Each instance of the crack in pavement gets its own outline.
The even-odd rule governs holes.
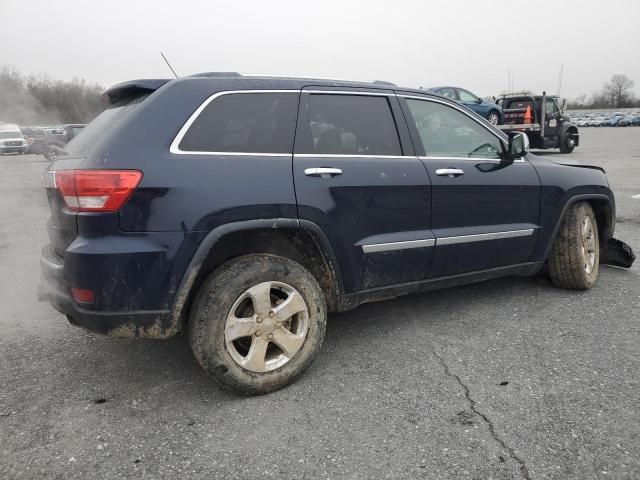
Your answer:
[[[512,447],[508,446],[504,440],[502,440],[496,432],[493,424],[489,418],[484,414],[477,410],[475,400],[471,397],[469,388],[463,383],[459,376],[451,372],[448,366],[440,355],[436,353],[435,349],[432,345],[432,354],[436,357],[443,368],[446,375],[456,380],[459,385],[464,389],[466,399],[469,403],[471,411],[480,417],[486,423],[492,437],[503,449],[507,451],[510,457],[520,465],[520,471],[524,480],[531,480],[525,463],[515,452]]]

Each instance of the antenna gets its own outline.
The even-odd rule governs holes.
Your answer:
[[[563,62],[561,65],[560,73],[559,71],[558,85],[557,94],[559,98],[560,96],[561,89],[562,83],[562,81],[564,64]]]
[[[177,79],[179,78],[175,71],[163,53],[164,52],[160,52],[161,55],[164,60],[176,78]]]

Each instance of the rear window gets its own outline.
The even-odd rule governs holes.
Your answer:
[[[291,153],[293,140],[299,95],[295,92],[263,93],[242,93],[226,94],[216,98],[207,105],[190,127],[180,142],[179,149],[186,152],[233,153]]]
[[[117,126],[134,108],[148,97],[151,93],[147,93],[136,97],[130,97],[111,105],[86,126],[68,143],[64,147],[64,153],[72,156],[84,154],[97,144],[100,140]]]

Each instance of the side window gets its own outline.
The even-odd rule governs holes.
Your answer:
[[[406,99],[407,103],[412,115],[426,154],[427,156],[442,157],[451,157],[500,159],[503,151],[503,146],[501,140],[475,121],[456,109],[436,102],[411,99]]]
[[[558,113],[559,112],[559,108],[555,100],[553,99],[547,99],[546,102],[545,111],[547,116],[552,116]]]
[[[443,88],[438,91],[440,94],[449,98],[456,100],[457,98],[456,94],[453,88]]]
[[[291,153],[292,147],[298,103],[298,93],[240,93],[226,94],[214,99],[199,115],[181,140],[179,148],[184,151],[217,152],[276,153]]]
[[[395,123],[387,97],[381,96],[330,94],[310,94],[309,98],[308,119],[302,119],[301,140],[296,142],[297,153],[345,155],[403,155]]]
[[[458,93],[461,101],[468,102],[476,102],[480,99],[479,98],[467,91],[459,88]]]

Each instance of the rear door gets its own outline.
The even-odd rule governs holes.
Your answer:
[[[431,227],[436,239],[435,253],[430,276],[441,277],[528,262],[536,241],[540,214],[540,182],[534,167],[525,159],[519,159],[509,164],[501,161],[502,150],[506,147],[498,133],[479,119],[455,105],[437,99],[406,95],[401,100],[416,149],[429,173],[432,183],[432,204]]]
[[[384,90],[367,91],[306,88],[302,91],[295,142],[293,168],[299,218],[317,224],[327,235],[341,268],[345,290],[349,292],[424,279],[431,260],[434,241],[430,228],[430,183],[425,167],[415,155],[398,101],[393,92]]]

